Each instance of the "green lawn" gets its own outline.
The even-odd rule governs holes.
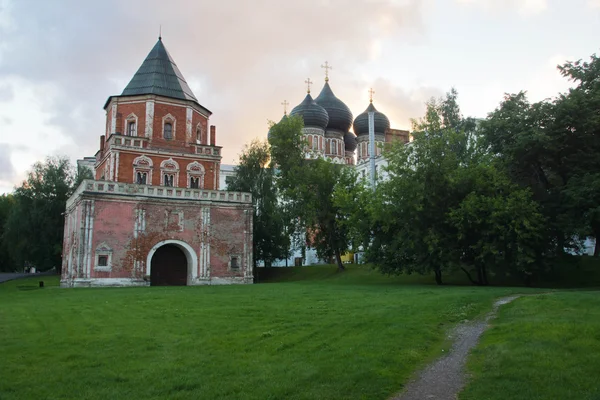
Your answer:
[[[480,316],[488,312],[495,298],[514,293],[535,293],[540,289],[458,286],[436,287],[430,277],[408,276],[386,277],[366,267],[351,266],[345,273],[336,273],[333,266],[264,270],[260,281],[271,283],[242,286],[73,289],[58,289],[58,279],[45,277],[46,288],[37,289],[38,278],[0,283],[0,399],[191,399],[385,399],[401,390],[412,374],[446,349],[445,333],[458,322]],[[464,396],[482,386],[489,386],[484,375],[478,375]],[[594,294],[573,292],[570,296],[590,296]],[[473,371],[485,369],[472,362]],[[474,394],[467,398],[487,399]]]
[[[473,376],[471,383],[461,395],[460,400],[484,399],[489,400],[543,400],[547,399],[574,400],[600,400],[600,292],[564,292],[540,296],[520,298],[513,303],[503,306],[492,326],[483,336],[480,344],[471,355],[468,367]]]
[[[273,399],[383,399],[398,391],[416,369],[441,353],[445,331],[456,322],[479,315],[489,309],[494,298],[525,289],[425,286],[402,284],[404,278],[389,278],[367,268],[351,267],[345,273],[337,274],[332,267],[310,267],[303,270],[310,279],[248,286],[63,289],[52,287],[47,278],[45,289],[36,289],[38,279],[0,284],[0,399],[78,398],[95,399],[145,398]]]

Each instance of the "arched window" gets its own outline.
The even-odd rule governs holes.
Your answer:
[[[133,179],[136,184],[152,184],[152,172],[153,162],[149,157],[145,156],[140,156],[133,160]]]
[[[171,158],[164,160],[161,164],[161,185],[171,187],[177,187],[179,178],[179,167],[178,163]]]
[[[138,118],[134,113],[130,113],[125,119],[124,124],[124,135],[129,136],[137,136],[137,126]]]
[[[164,125],[164,138],[168,140],[171,140],[173,137],[173,135],[172,130],[173,132],[173,127],[172,123],[168,122],[167,121]]]
[[[162,119],[163,127],[163,138],[166,140],[170,140],[175,139],[176,135],[176,121],[174,117],[170,114],[166,114]]]
[[[136,136],[136,122],[134,121],[129,121],[128,124],[126,134],[129,136]]]
[[[196,189],[200,189],[204,188],[204,180],[205,170],[202,164],[196,161],[188,164],[187,168],[187,183],[189,188]]]

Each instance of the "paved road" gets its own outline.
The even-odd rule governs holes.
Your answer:
[[[28,277],[43,276],[51,275],[51,273],[41,273],[37,274],[21,273],[0,273],[0,283],[11,280],[16,279]]]

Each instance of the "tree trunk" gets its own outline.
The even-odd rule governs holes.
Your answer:
[[[443,285],[442,278],[442,274],[441,270],[436,270],[434,271],[435,275],[435,278],[436,284],[441,285]]]
[[[485,265],[482,265],[481,270],[482,268],[482,279],[483,277],[482,285],[486,285],[485,286],[489,285],[488,281],[487,272]]]
[[[482,268],[478,266],[476,267],[477,273],[477,277],[478,285],[483,285],[483,277]]]
[[[469,280],[472,284],[477,285],[478,283],[473,279],[468,271],[463,267],[461,267],[461,269],[467,276]]]
[[[600,255],[600,241],[598,237],[596,237],[595,240],[594,257],[599,257]]]
[[[341,254],[338,248],[335,249],[335,254],[336,262],[338,267],[338,271],[340,271],[340,272],[345,270],[345,268],[342,262],[341,258]]]

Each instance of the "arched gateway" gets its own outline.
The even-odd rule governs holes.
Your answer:
[[[151,286],[184,286],[192,283],[196,277],[197,265],[197,257],[192,247],[184,242],[176,240],[166,240],[158,243],[152,248],[148,254],[146,265],[147,267],[147,275],[150,275],[150,280]]]

